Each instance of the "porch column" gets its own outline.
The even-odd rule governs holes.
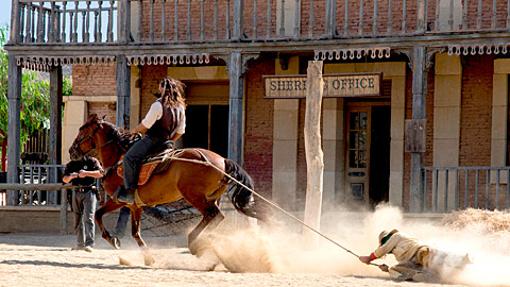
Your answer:
[[[50,72],[50,123],[49,146],[49,154],[50,164],[61,164],[62,137],[62,85],[63,81],[62,76],[62,66],[56,66]],[[58,182],[58,175],[55,169],[51,169],[52,173],[49,175],[50,179],[50,182]],[[50,202],[56,203],[56,193],[50,193]]]
[[[127,60],[125,55],[117,55],[116,60],[117,64],[116,69],[116,92],[117,96],[116,115],[116,125],[125,129],[129,129],[130,125],[130,99],[131,85],[130,87],[131,69],[127,64]]]
[[[244,84],[242,61],[242,56],[239,51],[231,52],[228,62],[228,69],[230,86],[229,89],[229,123],[228,146],[228,157],[241,165],[243,160],[243,106]]]
[[[273,168],[272,179],[272,197],[275,202],[285,209],[295,209],[298,176],[297,171],[298,142],[299,114],[299,99],[274,99],[273,122],[273,153],[272,164]],[[294,75],[299,74],[299,56],[283,59],[275,59],[275,75]],[[327,148],[325,152],[327,158],[328,152]]]
[[[412,51],[412,71],[413,75],[412,82],[412,120],[420,120],[425,119],[425,105],[426,83],[426,68],[425,64],[426,60],[426,48],[423,46],[415,46]],[[409,207],[411,212],[419,212],[423,211],[424,194],[421,188],[421,172],[423,156],[421,152],[412,151],[411,154],[410,187],[410,198]]]
[[[459,165],[460,137],[461,93],[462,85],[462,68],[460,56],[443,54],[435,54],[435,61],[434,99],[433,146],[433,166],[438,167],[454,167]],[[445,195],[446,173],[441,171],[436,179],[437,183],[433,183],[437,187],[438,205],[438,209],[446,212],[455,209],[456,205],[455,191],[457,178],[457,171],[450,171],[448,174],[448,185],[447,189],[448,195]]]
[[[17,65],[15,57],[12,54],[8,56],[8,100],[9,104],[8,109],[8,154],[7,183],[18,183],[19,181],[18,173],[20,154],[20,113],[21,103],[20,101],[22,84],[21,86],[22,67]],[[15,205],[17,200],[17,191],[8,191],[7,204],[10,205]]]

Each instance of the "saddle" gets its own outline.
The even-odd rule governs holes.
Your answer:
[[[147,158],[143,161],[139,171],[138,186],[146,184],[152,175],[165,171],[169,168],[172,158],[182,152],[183,150],[172,149],[174,147],[167,144],[163,150],[159,149],[150,153]],[[123,179],[123,166],[122,162],[124,156],[122,156],[119,161],[117,169],[117,175]]]

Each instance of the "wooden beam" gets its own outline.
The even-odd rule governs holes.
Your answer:
[[[131,75],[130,68],[127,64],[127,59],[125,55],[117,55],[116,60],[117,64],[116,69],[116,92],[117,96],[116,115],[116,125],[125,129],[129,129],[130,125],[129,121],[130,119],[130,77]]]
[[[413,48],[411,57],[412,67],[412,92],[413,96],[412,101],[412,120],[422,120],[426,118],[425,107],[426,81],[427,68],[426,70],[426,48],[423,46],[417,46]],[[424,195],[421,186],[421,174],[423,155],[421,152],[411,152],[410,197],[409,208],[411,212],[423,212],[423,207]]]
[[[20,139],[21,131],[20,124],[21,90],[22,86],[21,83],[22,71],[21,67],[17,65],[15,57],[12,55],[8,55],[8,100],[9,104],[8,111],[8,156],[7,183],[19,183],[18,173],[20,154]],[[7,197],[7,205],[15,205],[17,200],[17,193],[14,191],[9,191]]]
[[[322,75],[323,61],[309,61],[307,72],[307,81],[305,123],[304,133],[306,161],[307,165],[307,181],[306,198],[304,218],[304,222],[318,230],[320,229],[320,223],[322,203],[323,181],[324,164],[321,138],[321,108],[324,86]]]
[[[300,40],[257,42],[221,42],[189,43],[185,41],[174,43],[167,42],[141,43],[126,45],[122,45],[114,43],[88,44],[56,44],[37,46],[28,44],[8,45],[3,46],[7,51],[12,52],[19,56],[99,56],[109,56],[121,53],[128,54],[152,53],[157,54],[180,53],[212,53],[223,54],[238,51],[242,53],[285,51],[289,52],[300,51],[315,51],[319,46],[321,50],[336,49],[340,46],[345,49],[377,47],[388,47],[396,49],[410,49],[418,44],[429,47],[444,47],[450,45],[468,46],[481,44],[486,45],[498,44],[502,45],[510,41],[510,33],[501,33],[495,32],[491,33],[462,34],[418,35],[411,37],[352,38],[301,41]]]
[[[230,54],[228,62],[228,66],[230,86],[229,93],[229,124],[228,147],[228,157],[242,165],[243,157],[243,107],[244,81],[242,68],[242,57],[241,52],[237,51]]]
[[[50,165],[61,164],[62,136],[62,91],[63,87],[62,66],[55,66],[50,72],[50,122],[49,145],[49,153]],[[49,174],[49,183],[61,182],[55,169],[53,174]],[[50,194],[49,202],[56,202],[56,194]]]

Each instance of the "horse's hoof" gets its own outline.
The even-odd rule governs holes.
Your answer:
[[[151,253],[149,249],[145,248],[142,251],[143,256],[144,258],[144,262],[145,266],[152,266],[155,262],[155,260]]]
[[[113,236],[115,237],[110,237],[112,238],[108,241],[116,250],[120,249],[121,245],[120,241],[117,237]]]
[[[146,255],[145,257],[144,255],[144,262],[145,266],[153,266],[155,262],[155,259],[151,256]]]
[[[193,242],[188,243],[188,248],[191,255],[197,256],[197,255],[199,251],[199,246],[197,240],[191,241]]]

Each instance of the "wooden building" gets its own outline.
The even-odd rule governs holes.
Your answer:
[[[167,75],[182,80],[187,86],[188,115],[187,130],[181,146],[200,146],[212,149],[241,163],[254,178],[258,190],[286,208],[299,210],[303,205],[306,175],[303,133],[305,100],[287,92],[295,87],[310,60],[324,60],[324,75],[338,77],[329,83],[348,92],[324,99],[322,118],[324,160],[324,206],[340,203],[369,206],[385,201],[413,212],[426,211],[440,212],[469,206],[494,209],[510,206],[510,191],[508,165],[508,75],[510,71],[508,48],[510,33],[510,0],[134,0],[90,1],[45,0],[13,0],[10,41],[6,48],[9,53],[9,182],[18,182],[19,140],[20,75],[23,68],[50,72],[52,109],[50,142],[52,163],[65,162],[68,147],[88,113],[96,112],[124,127],[137,125],[152,103],[159,81]],[[369,95],[346,91],[356,85],[348,80],[365,75],[377,80],[377,93]],[[62,100],[62,65],[73,65],[73,96]],[[282,92],[271,95],[265,83],[276,76],[289,80],[274,86]],[[65,106],[64,119],[59,112],[63,102]]]

